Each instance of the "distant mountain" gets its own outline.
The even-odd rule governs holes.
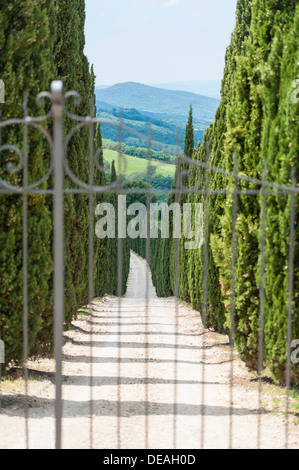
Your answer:
[[[166,83],[152,84],[152,86],[164,89],[185,91],[197,94],[215,98],[220,99],[221,97],[220,90],[221,92],[221,80],[213,80],[205,81],[201,80],[199,81],[194,81],[176,82]]]
[[[200,125],[204,130],[214,118],[216,110],[219,104],[219,100],[217,99],[188,92],[182,91],[167,90],[134,82],[125,83],[117,84],[107,88],[100,88],[96,87],[96,97],[97,101],[108,104],[113,108],[117,109],[121,108],[126,109],[135,109],[142,112],[152,113],[161,118],[187,122],[190,104],[193,106],[193,114],[194,122]]]
[[[179,138],[180,145],[182,150],[184,140],[186,123],[184,119],[173,121],[167,115],[167,119],[160,118],[162,115],[151,113],[142,113],[135,109],[122,109],[122,121],[125,125],[147,138],[149,135],[149,124],[151,124],[152,140],[151,146],[155,150],[160,150],[161,146],[166,149],[171,153],[175,153]],[[97,116],[114,121],[118,121],[120,108],[112,106],[104,102],[97,101]],[[148,147],[146,139],[140,139],[127,130],[122,129],[122,142],[129,146],[136,147]],[[118,128],[110,124],[102,123],[101,129],[103,138],[111,140],[115,142],[118,141]],[[196,123],[194,126],[194,138],[195,142],[202,141],[205,130],[199,128]]]
[[[174,154],[179,139],[181,150],[183,146],[190,105],[193,107],[194,132],[195,144],[203,139],[204,132],[214,118],[216,110],[219,104],[219,100],[187,92],[167,90],[131,82],[104,88],[96,87],[96,97],[97,115],[114,121],[118,121],[120,109],[122,112],[123,123],[146,138],[149,134],[149,123],[151,123],[152,135],[152,149],[159,150],[161,146]],[[146,140],[138,139],[128,131],[122,130],[122,140],[126,145],[136,147],[147,147]],[[118,127],[102,123],[102,130],[103,138],[118,141]]]

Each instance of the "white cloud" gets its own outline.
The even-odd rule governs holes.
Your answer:
[[[161,6],[164,8],[166,8],[174,6],[178,4],[179,2],[179,0],[166,0],[168,1],[164,1]]]

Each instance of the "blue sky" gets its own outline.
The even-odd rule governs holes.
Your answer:
[[[225,51],[229,43],[235,20],[236,0],[86,0],[86,46],[85,50],[90,62],[94,64],[98,85],[134,81],[148,84],[168,82],[222,79]]]

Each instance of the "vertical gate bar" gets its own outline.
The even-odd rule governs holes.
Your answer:
[[[2,393],[3,395],[2,388],[2,364],[0,360],[0,412],[2,408]],[[1,312],[1,308],[0,310],[0,342],[2,339],[2,327]],[[2,129],[0,126],[0,148],[2,144]],[[1,108],[0,110],[0,121],[1,123],[2,113]]]
[[[117,400],[118,398],[117,409],[117,420],[118,418],[117,427],[117,433],[118,449],[121,449],[122,444],[121,439],[121,401],[122,397],[121,382],[121,315],[122,307],[121,303],[122,285],[122,279],[123,257],[123,240],[118,237],[118,246],[117,250],[118,254],[118,284],[117,288],[118,302],[118,359],[118,372],[117,383],[118,395]]]
[[[205,429],[205,362],[206,358],[205,343],[205,332],[207,325],[207,312],[208,294],[207,296],[208,288],[208,267],[209,245],[209,210],[210,202],[209,187],[210,171],[207,165],[205,172],[205,185],[204,208],[204,258],[203,263],[204,267],[203,272],[203,292],[202,315],[203,327],[204,327],[202,339],[202,408],[201,433],[201,448],[204,449]],[[206,147],[206,162],[209,166],[210,154],[210,150],[208,144]]]
[[[175,350],[174,365],[175,369],[174,374],[174,413],[173,428],[174,426],[173,435],[173,448],[177,450],[177,400],[178,396],[177,389],[177,383],[178,375],[177,371],[178,351],[178,328],[179,306],[179,301],[180,279],[180,239],[176,237],[175,242],[175,304]],[[178,200],[175,201],[178,202]]]
[[[149,413],[148,404],[149,399],[148,388],[148,374],[149,352],[148,334],[149,334],[148,328],[149,318],[149,299],[150,295],[149,290],[149,278],[150,274],[148,269],[146,272],[146,294],[145,317],[145,324],[146,322],[145,332],[146,336],[145,341],[146,348],[145,367],[146,386],[145,389],[145,448],[148,449],[149,447],[149,428],[148,411]],[[151,192],[151,177],[152,173],[151,168],[151,160],[152,130],[151,123],[149,123],[148,157],[147,176],[147,188],[146,192],[147,196],[146,203],[147,209],[146,246],[146,261],[150,267],[150,252],[151,248],[150,231],[150,214]]]
[[[94,296],[94,195],[90,190],[89,197],[89,271],[88,294],[88,298],[89,308],[91,309],[90,336],[90,362],[89,366],[90,382],[90,405],[89,403],[90,411],[90,448],[93,449],[93,338],[92,303]],[[92,123],[89,127],[89,186],[93,187],[94,181],[94,126]],[[92,117],[94,113],[94,106],[92,103],[91,113]]]
[[[176,449],[177,447],[177,400],[178,396],[177,389],[177,383],[178,375],[177,371],[178,353],[178,329],[179,307],[180,283],[180,238],[175,238],[175,283],[174,287],[175,301],[175,344],[174,371],[174,401],[173,436],[173,448]],[[175,203],[180,203],[181,196],[182,190],[182,173],[181,175],[182,167],[181,161],[180,148],[179,136],[177,133],[177,138],[176,153],[178,165],[178,170],[176,182],[175,187],[176,191],[175,194]],[[173,223],[173,236],[177,231]]]
[[[56,449],[61,449],[62,439],[62,357],[63,335],[64,313],[64,165],[63,161],[64,157],[63,132],[63,83],[60,81],[54,81],[51,85],[51,90],[53,98],[53,103],[52,107],[53,111],[54,125],[53,159],[54,167],[54,344],[56,368],[55,378],[56,388],[55,412],[56,420],[56,439],[55,443]]]
[[[287,346],[286,369],[286,416],[285,439],[285,446],[287,450],[289,446],[289,400],[291,381],[291,353],[292,331],[292,309],[294,285],[294,261],[295,229],[295,192],[292,192],[290,199],[290,225],[289,248],[288,277],[288,296],[287,319]],[[291,172],[292,186],[295,190],[296,186],[296,182],[295,169],[293,168]]]
[[[230,359],[231,363],[230,376],[230,412],[229,435],[229,448],[232,449],[233,443],[233,390],[234,368],[234,351],[235,329],[235,292],[236,272],[237,250],[237,231],[236,227],[238,207],[238,158],[236,152],[234,154],[234,180],[233,203],[232,226],[232,252],[231,275],[231,294],[230,317],[230,340],[231,352]]]
[[[259,312],[259,325],[258,348],[258,420],[257,445],[259,450],[261,446],[261,422],[262,412],[261,408],[262,400],[262,376],[264,360],[264,327],[265,321],[264,317],[265,295],[265,279],[266,257],[266,226],[267,204],[266,188],[265,184],[267,176],[267,165],[266,160],[264,161],[263,182],[261,190],[262,199],[261,208],[261,237],[260,241],[261,251],[260,274],[260,289]]]
[[[118,235],[117,250],[118,266],[117,271],[118,279],[117,284],[118,306],[118,373],[117,384],[118,394],[117,417],[117,430],[118,448],[121,449],[122,442],[121,441],[121,401],[122,397],[121,382],[121,321],[122,299],[123,267],[123,255],[124,251],[123,242],[123,238],[120,237],[125,234],[117,232],[117,237]],[[122,159],[121,143],[122,135],[122,130],[123,124],[122,113],[120,113],[120,120],[118,128],[118,160],[119,164],[118,187],[117,195],[121,195],[122,189]],[[119,205],[117,201],[118,210],[119,209]],[[119,213],[118,216],[119,219]]]
[[[26,447],[29,450],[29,429],[28,420],[29,416],[28,397],[28,318],[28,197],[27,193],[28,179],[28,126],[25,122],[23,129],[23,143],[24,147],[23,154],[24,161],[23,168],[23,186],[24,190],[23,195],[23,207],[22,240],[22,250],[23,254],[22,258],[23,268],[23,368],[25,387],[25,425]],[[24,118],[28,117],[27,102],[27,96],[25,95],[23,104]]]

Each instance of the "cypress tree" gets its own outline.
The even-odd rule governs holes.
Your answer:
[[[130,240],[126,238],[119,241],[118,236],[118,194],[111,191],[108,196],[108,200],[114,207],[115,211],[116,233],[116,238],[108,240],[108,250],[110,263],[109,282],[109,289],[108,293],[114,295],[118,295],[119,293],[118,276],[119,272],[118,265],[118,251],[119,243],[123,244],[122,245],[122,271],[121,275],[122,281],[120,294],[123,295],[126,291],[127,281],[129,272],[130,260]],[[114,159],[111,164],[110,185],[111,185],[117,181],[117,176]]]
[[[192,306],[202,312],[203,318],[207,327],[211,327],[219,331],[223,331],[225,322],[223,303],[219,281],[219,274],[216,267],[210,243],[210,234],[214,226],[211,214],[214,209],[212,202],[212,196],[207,194],[194,194],[190,193],[188,202],[202,204],[203,216],[203,239],[200,248],[195,250],[191,250],[189,255],[187,268],[189,295]],[[199,144],[195,152],[195,160],[209,165],[211,156],[209,147],[212,137],[214,129],[212,124],[204,136],[203,144]],[[211,182],[212,173],[206,169],[198,167],[193,169],[193,178],[190,182],[191,186],[196,184],[199,190],[205,191],[210,186]],[[205,237],[208,233],[207,241]]]
[[[261,155],[267,155],[268,180],[286,185],[291,185],[290,173],[293,168],[298,182],[299,168],[298,153],[299,149],[298,134],[298,103],[293,102],[291,98],[292,89],[290,85],[298,76],[299,51],[298,45],[299,9],[298,1],[291,1],[282,9],[268,1],[265,6],[265,13],[258,2],[255,11],[263,17],[268,16],[267,33],[267,38],[271,37],[271,42],[264,59],[264,66],[260,72],[260,78],[262,82],[263,120],[261,139]],[[265,365],[269,367],[275,377],[281,381],[285,382],[287,350],[288,302],[288,280],[290,269],[289,263],[290,223],[290,197],[276,196],[267,196],[266,245],[266,253],[267,269],[265,275]],[[298,293],[299,289],[298,252],[298,222],[295,226],[294,290],[291,321],[292,339],[298,338],[299,330],[299,298]],[[298,385],[299,381],[298,369],[296,364],[291,364],[291,381]],[[295,203],[295,220],[298,221],[298,197]],[[257,40],[258,27],[254,24],[253,40]]]
[[[109,251],[109,238],[103,239],[96,239],[95,256],[96,265],[95,280],[95,294],[100,297],[109,292],[110,290],[110,275],[109,277],[110,270],[111,254]],[[98,123],[96,131],[95,142],[95,147],[98,153],[98,165],[104,169],[102,170],[97,170],[97,178],[95,182],[96,185],[104,187],[107,183],[104,168],[104,159],[102,145],[101,123]],[[101,194],[97,196],[96,205],[106,202],[109,202],[109,197],[105,194]]]
[[[113,160],[111,164],[111,169],[110,184],[114,183],[117,179],[117,177],[115,165],[115,161]]]
[[[296,18],[294,1],[282,10],[271,2],[256,2],[252,5],[252,20],[248,39],[244,44],[243,52],[237,58],[235,78],[233,90],[234,95],[227,110],[228,131],[224,145],[226,156],[232,155],[233,148],[238,150],[239,170],[251,177],[262,178],[264,161],[266,159],[268,170],[267,179],[289,185],[291,162],[295,165],[293,150],[298,142],[293,132],[296,109],[292,106],[289,90],[290,84],[295,75],[295,67],[288,56],[288,67],[280,67],[287,51],[290,47],[295,55],[296,49],[292,47],[292,17]],[[267,197],[267,210],[265,294],[266,302],[264,313],[265,317],[265,365],[269,366],[276,378],[283,380],[285,373],[287,326],[288,271],[284,268],[288,265],[289,199],[280,195]],[[236,344],[242,357],[250,367],[257,368],[258,356],[260,277],[260,247],[261,233],[260,224],[261,212],[259,199],[251,196],[240,196],[237,227],[238,240],[236,274]],[[221,220],[222,230],[222,237],[214,240],[214,251],[219,253],[218,260],[225,285],[230,286],[229,273],[231,248],[229,244],[231,229],[231,210],[227,204]],[[256,185],[241,182],[238,186],[243,189],[257,189]],[[232,169],[232,163],[228,159],[225,163],[227,169]],[[296,335],[296,321],[294,317],[292,334]],[[294,371],[292,380],[298,380]]]
[[[108,250],[110,258],[109,281],[109,293],[113,295],[117,295],[118,285],[117,281],[118,269],[118,265],[117,238],[113,239],[108,239]],[[116,215],[116,225],[117,223],[117,193],[111,192],[108,197],[108,200],[114,207]],[[111,164],[110,181],[110,185],[116,182],[117,178],[116,170],[115,165],[114,159]],[[116,238],[117,236],[117,229],[116,231]]]
[[[188,260],[191,255],[190,251],[185,249],[185,244],[186,240],[183,232],[180,242],[180,287],[179,292],[180,296],[183,300],[190,301],[190,295],[188,283]],[[190,106],[188,121],[186,126],[184,146],[184,157],[191,159],[193,158],[194,148],[194,136],[193,117],[193,113],[192,106]],[[191,164],[184,163],[181,168],[181,171],[186,171],[188,175],[183,176],[182,180],[183,188],[188,186],[190,184],[189,177],[191,169]],[[180,198],[180,202],[183,209],[183,205],[188,199],[188,194],[182,194]]]
[[[37,107],[35,103],[35,97],[42,90],[48,89],[50,78],[53,71],[50,52],[52,43],[48,19],[54,3],[49,0],[43,0],[39,3],[18,1],[12,2],[4,0],[1,4],[0,29],[0,75],[6,86],[6,103],[1,105],[2,119],[20,118],[23,114],[22,105],[24,94],[28,94],[28,107],[32,115],[43,114],[46,110],[45,106]],[[1,338],[5,344],[6,362],[13,361],[17,363],[23,359],[23,274],[22,241],[23,203],[21,196],[0,195],[1,208],[0,219],[1,230],[0,237],[0,251],[1,255],[0,270],[1,281],[0,286],[0,312]],[[51,216],[45,195],[28,196],[28,309],[29,353],[34,349],[38,332],[42,326],[43,320],[41,314],[47,307],[50,300],[49,284],[51,279],[52,265],[50,246]],[[38,130],[28,127],[28,159],[29,184],[37,181],[46,173],[50,160],[49,147]],[[22,170],[9,176],[5,163],[10,162],[16,167],[20,162],[15,154],[8,152],[1,157],[0,178],[16,186],[23,186]],[[1,132],[2,144],[13,144],[23,150],[23,127],[13,126]]]
[[[267,180],[289,185],[291,166],[296,167],[298,160],[295,156],[298,151],[298,140],[296,136],[296,107],[290,98],[290,85],[295,78],[298,49],[295,45],[295,31],[298,26],[298,13],[295,2],[291,2],[282,9],[278,3],[256,0],[251,6],[248,1],[246,17],[250,19],[248,33],[233,63],[234,78],[230,85],[230,101],[226,105],[226,134],[222,144],[224,157],[221,164],[228,170],[233,170],[233,152],[237,150],[239,171],[249,176],[262,179],[265,159],[268,169]],[[287,344],[288,265],[290,197],[267,195],[266,244],[265,301],[264,364],[269,367],[275,378],[284,382]],[[249,366],[256,369],[258,361],[258,343],[260,318],[259,303],[260,299],[261,237],[261,199],[254,196],[239,196],[237,228],[236,299],[235,338],[236,344],[241,356]],[[221,230],[212,237],[212,245],[219,269],[223,293],[227,307],[227,324],[229,325],[231,257],[232,198],[228,197],[219,214]],[[294,312],[292,320],[293,339],[298,336],[298,321]],[[254,184],[239,181],[239,188],[246,190],[259,188]],[[298,384],[298,374],[292,365],[292,381]],[[298,274],[295,269],[294,283],[298,284]],[[240,1],[239,10],[246,8],[245,3]],[[294,311],[297,299],[296,295],[293,300]],[[233,189],[233,183],[229,182],[228,187]]]
[[[191,105],[190,107],[188,119],[188,122],[186,126],[185,136],[184,147],[184,156],[188,157],[188,158],[192,159],[193,154],[194,150],[194,137],[193,116],[193,110]]]
[[[28,91],[28,105],[31,115],[44,114],[48,110],[47,105],[37,107],[34,100],[39,91],[48,90],[52,79],[63,79],[65,91],[75,90],[79,92],[82,99],[77,107],[72,99],[66,103],[68,110],[82,116],[95,115],[94,74],[84,53],[85,0],[58,1],[44,0],[38,2],[9,2],[4,0],[1,5],[0,30],[0,70],[6,89],[6,103],[1,106],[2,118],[6,119],[22,117],[23,94]],[[41,195],[29,195],[28,200],[28,233],[29,353],[38,354],[53,346],[53,316],[52,209],[52,198]],[[2,211],[0,216],[1,228],[0,240],[1,252],[0,322],[1,338],[5,342],[7,362],[18,362],[22,360],[23,348],[22,290],[23,280],[22,263],[22,224],[23,208],[21,196],[0,195]],[[88,238],[89,226],[88,195],[74,194],[65,196],[65,320],[67,329],[81,304],[85,304],[88,298]],[[67,150],[68,166],[75,176],[85,183],[89,183],[89,157],[90,129],[86,127],[77,131],[70,141]],[[50,148],[40,132],[28,126],[29,183],[39,180],[46,172],[50,163]],[[111,271],[110,252],[106,252],[104,245],[95,244],[95,291],[98,296],[111,289],[107,272]],[[9,175],[6,168],[7,161],[16,166],[20,163],[16,155],[8,152],[1,158],[0,177],[9,183],[18,186],[22,185],[22,171]],[[15,126],[1,132],[2,142],[17,145],[23,150],[23,129]],[[106,185],[104,171],[94,170],[94,185]],[[124,291],[128,273],[129,252],[126,245],[124,268]],[[64,124],[66,136],[76,123],[66,117]],[[102,145],[101,130],[99,125],[95,138],[95,149]],[[75,187],[76,183],[66,175],[64,184],[67,189]],[[102,166],[104,156],[100,152],[99,159]],[[115,272],[113,272],[113,288],[115,292]],[[111,259],[115,261],[115,249]],[[95,204],[104,199],[99,197]],[[41,188],[46,188],[46,181]]]
[[[297,2],[292,0],[282,7],[280,3],[269,0],[238,0],[236,26],[227,50],[221,101],[213,124],[206,133],[203,144],[196,150],[194,159],[234,173],[236,161],[238,172],[257,179],[263,178],[266,159],[267,180],[284,185],[291,185],[290,170],[294,168],[298,179],[298,103],[291,101],[292,85],[297,76],[299,59],[296,33],[298,29],[299,13]],[[209,215],[207,220],[209,236],[204,242],[208,245],[208,273],[207,292],[203,292],[203,249],[191,252],[188,257],[188,292],[180,292],[184,299],[189,295],[193,305],[200,310],[202,306],[204,293],[207,301],[207,325],[231,331],[231,302],[235,301],[235,343],[242,358],[249,367],[256,369],[258,364],[258,347],[260,331],[260,289],[262,258],[261,243],[262,191],[260,196],[243,194],[238,197],[238,211],[236,224],[237,246],[235,272],[235,296],[232,300],[232,232],[234,179],[215,171],[199,170],[190,172],[189,186],[197,183],[200,189],[204,189],[207,177],[211,190],[228,189],[227,195],[209,195]],[[266,219],[264,334],[264,366],[269,368],[275,378],[284,382],[286,370],[289,283],[289,244],[291,200],[290,196],[273,193],[266,197],[267,212]],[[294,295],[292,299],[292,339],[298,338],[298,294],[299,273],[296,262],[294,268]],[[259,191],[262,187],[254,183],[238,180],[238,189]],[[291,381],[298,385],[299,376],[296,367],[291,365]],[[186,261],[181,256],[180,277],[185,279]],[[295,224],[295,256],[298,255],[298,224]],[[204,202],[204,197],[189,195],[188,202]],[[169,254],[165,253],[161,258],[160,268],[161,272]],[[171,267],[170,272],[172,287],[174,272]],[[298,217],[298,205],[296,201],[295,212]],[[162,282],[158,275],[153,277],[157,281]],[[161,240],[160,249],[164,246]]]
[[[94,78],[86,57],[84,53],[85,40],[84,35],[85,11],[85,2],[81,0],[60,0],[56,5],[54,23],[56,27],[56,38],[54,48],[54,59],[57,69],[57,79],[63,80],[65,91],[75,90],[81,95],[81,102],[77,106],[70,100],[66,104],[69,111],[82,116],[86,116],[91,114],[94,101]],[[88,230],[89,224],[88,195],[74,194],[65,197],[65,311],[66,327],[69,327],[71,321],[80,306],[87,302],[88,284]],[[76,177],[85,183],[89,183],[89,130],[87,126],[79,130],[70,141],[67,150],[67,161],[70,169]],[[75,124],[71,119],[65,119],[65,134],[69,133]],[[76,184],[66,176],[65,183],[66,188],[76,187]]]

